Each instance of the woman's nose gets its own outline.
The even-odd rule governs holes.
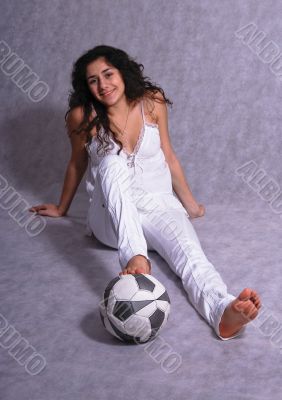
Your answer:
[[[104,91],[107,87],[107,83],[106,82],[102,77],[99,81],[99,87],[100,91]]]

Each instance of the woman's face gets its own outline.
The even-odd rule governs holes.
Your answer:
[[[100,57],[88,65],[86,71],[86,77],[89,88],[92,94],[95,98],[106,106],[114,105],[124,94],[125,87],[123,79],[118,69],[113,66],[106,61],[105,58]]]

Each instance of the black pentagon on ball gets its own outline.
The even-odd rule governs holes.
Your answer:
[[[151,292],[153,292],[155,287],[155,284],[149,279],[144,275],[142,274],[133,274],[137,283],[137,284],[140,289],[147,290]]]
[[[151,324],[151,332],[150,336],[147,340],[147,342],[152,340],[157,334],[163,323],[165,316],[165,312],[164,314],[162,310],[157,309],[154,314],[150,317],[149,317]]]
[[[156,300],[160,300],[167,301],[168,303],[172,303],[170,301],[170,299],[168,295],[167,291],[165,291],[162,295],[157,298]]]
[[[156,300],[141,300],[139,301],[131,301],[131,304],[133,309],[135,313],[142,309],[143,308],[155,301]]]
[[[165,314],[162,310],[158,309],[149,317],[149,318],[151,325],[152,330],[158,330],[162,325],[165,318]]]
[[[106,288],[104,292],[104,303],[105,307],[107,307],[109,296],[112,289],[116,283],[117,282],[122,278],[118,277],[120,276],[116,277],[110,281]]]
[[[112,312],[115,317],[121,321],[126,321],[130,316],[134,314],[138,311],[145,307],[149,304],[155,300],[143,300],[139,301],[116,301]]]
[[[116,301],[112,313],[115,317],[121,321],[123,321],[127,320],[130,316],[134,314],[134,310],[130,301]]]
[[[148,339],[147,338],[147,342],[152,341],[150,340],[154,339],[157,334],[159,329],[155,329],[153,330],[152,328],[151,333]]]

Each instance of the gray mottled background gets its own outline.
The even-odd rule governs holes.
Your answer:
[[[85,51],[99,44],[107,44],[123,49],[145,66],[144,74],[160,85],[174,104],[169,111],[169,130],[173,146],[185,171],[187,179],[197,200],[206,206],[206,216],[193,222],[206,253],[222,275],[232,293],[237,294],[247,285],[258,290],[278,333],[282,319],[281,296],[281,161],[282,33],[281,15],[282,3],[278,0],[259,1],[211,0],[150,0],[18,1],[6,1],[1,4],[1,24],[0,39],[28,65],[50,89],[41,101],[35,102],[12,81],[5,71],[0,57],[1,112],[1,175],[30,205],[58,201],[71,148],[64,126],[72,63]],[[115,251],[84,235],[87,200],[84,178],[69,211],[69,217],[57,219],[46,218],[47,226],[41,234],[32,239],[1,205],[1,292],[0,313],[46,358],[47,366],[38,376],[31,376],[8,353],[8,349],[0,349],[2,379],[0,385],[1,400],[28,399],[107,399],[111,398],[162,399],[279,399],[281,392],[281,350],[273,342],[272,332],[263,323],[251,326],[244,337],[226,342],[217,341],[204,322],[190,306],[179,281],[158,254],[153,255],[155,276],[165,284],[174,299],[172,317],[163,336],[182,357],[183,363],[175,374],[168,374],[139,347],[118,346],[103,332],[96,307],[106,284],[119,270]],[[249,24],[254,27],[253,33],[240,38],[235,32]],[[248,162],[252,168],[241,177],[235,171]]]
[[[70,154],[70,145],[64,129],[64,114],[66,110],[72,64],[84,51],[99,44],[106,44],[121,48],[144,64],[144,73],[160,84],[174,104],[169,111],[169,125],[172,142],[185,170],[196,197],[203,202],[227,202],[244,199],[251,195],[233,170],[248,161],[253,160],[275,179],[279,181],[281,146],[279,123],[281,119],[281,82],[264,62],[236,37],[235,32],[241,27],[251,22],[255,23],[258,30],[266,32],[265,42],[272,40],[282,47],[282,29],[279,22],[282,5],[277,1],[218,1],[213,3],[205,1],[118,1],[92,1],[72,2],[50,1],[6,2],[1,14],[1,37],[31,68],[50,87],[50,91],[41,102],[33,103],[2,72],[1,81],[1,130],[6,138],[1,147],[2,172],[16,186],[37,194],[39,200],[43,191],[48,189],[52,198],[61,184],[66,164]],[[256,202],[257,195],[249,200]]]

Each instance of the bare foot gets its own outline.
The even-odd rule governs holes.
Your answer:
[[[243,326],[252,320],[255,319],[258,314],[258,311],[261,306],[261,302],[259,297],[257,293],[253,290],[249,288],[245,288],[239,295],[239,296],[230,303],[226,308],[222,316],[221,321],[219,325],[219,330],[220,334],[223,338],[227,338],[232,336],[238,332]]]
[[[151,266],[149,260],[145,257],[141,255],[137,255],[133,257],[132,257],[125,268],[124,268],[122,272],[119,273],[119,275],[134,274],[151,274]]]

